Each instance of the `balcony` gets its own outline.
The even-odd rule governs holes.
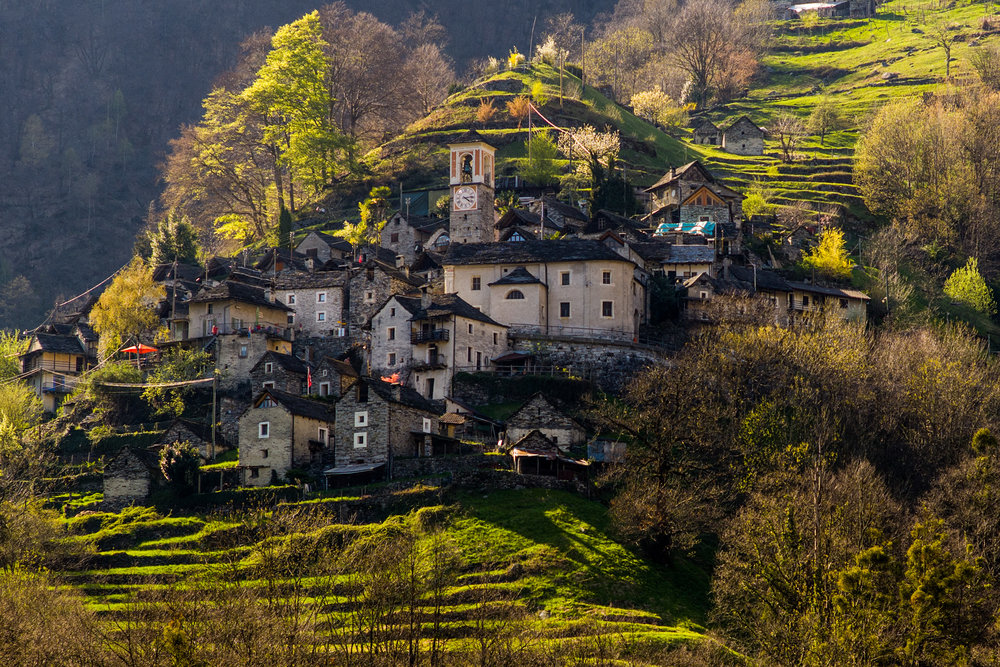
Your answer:
[[[431,355],[426,361],[422,360],[414,360],[411,364],[411,370],[421,372],[445,369],[447,365],[444,355]]]
[[[411,332],[411,344],[418,344],[443,341],[449,341],[451,332],[447,329],[435,329],[426,331],[415,331]]]
[[[67,384],[54,383],[56,384],[46,384],[42,385],[41,389],[43,393],[64,394],[68,394],[73,391],[74,387]]]

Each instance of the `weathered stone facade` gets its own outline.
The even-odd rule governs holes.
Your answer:
[[[420,454],[417,447],[424,442],[426,435],[439,433],[438,414],[434,407],[411,389],[396,385],[390,385],[374,379],[361,379],[349,389],[336,404],[336,420],[334,450],[334,460],[337,467],[359,464],[388,464],[394,456],[415,456]]]
[[[546,436],[556,445],[562,448],[586,442],[586,430],[575,420],[566,414],[550,400],[539,392],[507,419],[507,443],[514,443],[536,430]]]
[[[402,272],[371,259],[364,267],[351,269],[348,281],[348,292],[350,335],[358,337],[362,329],[376,312],[392,295],[409,293],[421,286],[422,282],[419,278],[409,276]]]
[[[299,272],[286,272],[276,277],[275,292],[278,299],[294,311],[288,315],[288,324],[297,336],[346,337],[346,319],[344,297],[345,273],[340,271],[322,271],[313,273]]]
[[[239,464],[244,473],[243,483],[252,486],[268,485],[275,477],[279,479],[292,468],[314,468],[317,473],[324,462],[334,428],[334,413],[330,404],[296,397],[269,389],[259,396],[239,420]]]
[[[273,335],[263,331],[251,331],[247,333],[221,334],[217,336],[214,345],[216,367],[220,372],[220,385],[231,387],[246,380],[257,361],[268,351],[290,354],[292,343],[281,336]]]
[[[286,355],[270,351],[262,355],[250,371],[251,391],[255,395],[267,388],[274,388],[280,391],[297,395],[307,394],[308,367],[305,362],[291,355]]]
[[[727,152],[740,155],[764,155],[764,131],[745,116],[737,120],[728,128],[724,132],[722,138],[722,148]]]
[[[117,510],[132,504],[144,502],[149,495],[152,484],[152,475],[150,466],[145,460],[145,453],[137,453],[129,448],[125,448],[105,466],[103,478],[103,497],[104,507],[111,510]]]
[[[203,459],[208,460],[212,455],[211,425],[197,424],[184,420],[176,419],[168,428],[158,443],[164,445],[182,442],[186,442],[196,447]],[[224,438],[220,428],[216,433],[214,454],[217,456],[229,450],[228,439]]]

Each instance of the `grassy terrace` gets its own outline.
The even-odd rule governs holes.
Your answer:
[[[264,518],[277,520],[275,513],[252,513],[238,517],[163,517],[148,509],[128,509],[119,514],[95,513],[66,520],[71,539],[93,546],[94,555],[77,569],[60,573],[66,583],[80,591],[87,605],[108,621],[120,620],[140,605],[161,605],[167,592],[187,591],[187,600],[210,599],[219,588],[236,586],[241,592],[314,606],[331,622],[351,612],[351,570],[289,578],[268,576],[260,567],[271,558],[324,558],[326,540],[352,535],[390,536],[402,526],[413,526],[422,541],[431,540],[427,526],[436,525],[444,531],[437,534],[457,556],[458,569],[437,600],[440,626],[457,648],[479,623],[502,624],[501,610],[519,609],[540,641],[556,643],[598,636],[662,647],[703,640],[709,581],[707,573],[686,561],[669,568],[652,563],[613,539],[604,506],[561,491],[513,490],[486,493],[462,492],[446,498],[448,505],[429,505],[406,516],[392,516],[384,522],[364,525],[327,524],[302,532],[267,538],[260,529]],[[434,611],[428,597],[419,614],[429,624]],[[281,506],[281,514],[317,505],[290,503]]]

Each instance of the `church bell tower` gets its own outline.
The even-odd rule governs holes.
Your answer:
[[[494,148],[486,143],[478,133],[471,131],[464,135],[455,143],[450,145],[450,173],[451,203],[449,236],[452,243],[476,243],[493,242],[495,221],[494,204]]]

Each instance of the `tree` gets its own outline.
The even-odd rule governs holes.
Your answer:
[[[828,277],[844,279],[849,278],[855,265],[854,261],[850,259],[846,247],[843,231],[836,228],[829,227],[821,233],[818,244],[803,259],[802,263],[805,268],[814,270]]]
[[[160,452],[160,470],[165,477],[179,494],[187,494],[194,490],[200,465],[200,455],[196,447],[186,441],[168,444]]]
[[[772,200],[774,193],[763,181],[756,179],[750,185],[741,206],[744,216],[748,218],[769,213],[773,208]]]
[[[195,392],[194,385],[171,387],[155,386],[169,383],[182,382],[204,378],[206,373],[211,367],[211,359],[209,353],[199,350],[186,350],[182,348],[172,348],[164,354],[159,364],[149,375],[147,381],[150,386],[144,390],[142,396],[154,409],[157,415],[181,416],[186,408],[185,400]]]
[[[821,141],[821,145],[825,145],[825,134],[831,131],[835,131],[843,128],[844,123],[839,113],[837,105],[829,98],[823,98],[814,108],[807,122],[808,129],[812,132],[820,135]]]
[[[521,170],[521,174],[526,181],[534,185],[545,187],[555,182],[559,169],[555,161],[559,153],[557,145],[552,140],[548,132],[536,132],[526,143],[528,157]]]
[[[732,12],[728,4],[719,0],[692,0],[684,4],[672,27],[673,57],[675,64],[689,75],[693,90],[693,96],[701,108],[707,104],[711,91],[711,83],[725,62],[725,55],[731,48],[733,43],[739,41],[739,36],[734,29]]]
[[[677,104],[665,93],[657,87],[651,90],[640,92],[632,96],[631,103],[634,113],[641,118],[665,128],[678,128],[687,124],[687,112],[685,108]]]
[[[482,98],[476,113],[476,120],[484,126],[486,126],[493,118],[497,110],[495,108],[493,98]]]
[[[506,107],[509,115],[514,119],[518,121],[518,129],[520,130],[523,122],[527,119],[530,113],[530,102],[526,96],[518,96],[506,102]]]
[[[99,352],[102,359],[106,359],[130,339],[137,342],[143,337],[149,338],[159,322],[157,307],[166,294],[163,286],[154,282],[151,269],[139,257],[134,259],[118,273],[99,298],[91,313],[93,327],[100,337]]]
[[[359,204],[360,219],[358,223],[353,223],[346,221],[341,229],[334,232],[335,236],[342,238],[351,244],[356,254],[360,248],[368,245],[377,244],[381,236],[381,232],[389,217],[389,198],[391,194],[390,188],[383,186],[376,186],[370,192],[368,198]]]
[[[945,295],[978,311],[991,316],[996,314],[997,308],[992,292],[979,271],[977,259],[970,257],[965,265],[955,270],[945,281],[943,289]]]
[[[782,113],[771,123],[770,132],[777,139],[782,152],[782,158],[784,162],[792,162],[795,157],[795,151],[805,131],[803,123],[796,117],[790,114]]]
[[[25,353],[30,342],[29,338],[22,336],[16,331],[0,330],[0,382],[4,382],[20,374],[21,370],[19,356]]]
[[[280,212],[276,233],[275,246],[280,247],[286,240],[290,244],[289,248],[290,252],[294,250],[293,246],[292,235],[293,230],[292,225],[292,219],[291,212],[286,208],[282,208]]]
[[[946,77],[950,77],[950,72],[951,52],[957,33],[951,24],[940,22],[931,26],[926,33],[936,47],[940,48],[944,51],[946,62]]]
[[[426,115],[447,96],[449,87],[456,79],[452,60],[444,55],[439,45],[434,43],[425,43],[416,47],[409,56],[406,63],[406,75],[410,82],[416,114]]]
[[[15,381],[0,385],[0,471],[6,475],[13,475],[15,470],[23,467],[25,433],[40,422],[43,412],[42,404],[31,388],[20,382]]]
[[[199,250],[197,233],[189,218],[174,208],[157,224],[156,229],[148,233],[150,248],[150,262],[154,265],[170,263],[175,261],[187,264],[197,264]]]
[[[992,90],[996,91],[1000,91],[1000,49],[995,46],[983,45],[969,51],[969,61],[979,76],[983,84]]]
[[[595,41],[587,47],[586,59],[591,79],[595,84],[609,86],[617,100],[624,102],[639,91],[639,77],[645,64],[649,62],[654,50],[653,36],[647,31],[636,27],[627,27],[615,31],[603,38]]]

